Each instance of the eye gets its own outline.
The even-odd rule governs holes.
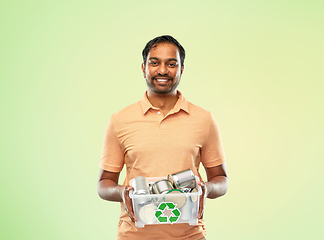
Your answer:
[[[156,66],[157,64],[157,62],[150,61],[149,64],[153,66]]]
[[[169,66],[172,67],[176,67],[178,65],[175,63],[169,63]]]

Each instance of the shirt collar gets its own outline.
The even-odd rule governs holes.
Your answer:
[[[177,112],[181,109],[188,113],[189,115],[189,104],[187,100],[184,97],[181,92],[177,90],[178,100],[175,105],[173,109],[170,112],[176,113]],[[142,107],[143,115],[147,114],[146,113],[150,108],[158,110],[158,108],[152,106],[147,97],[147,90],[140,101]]]

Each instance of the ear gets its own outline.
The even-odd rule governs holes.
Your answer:
[[[146,77],[145,70],[145,66],[143,62],[141,66],[142,69],[144,78]]]
[[[182,66],[181,69],[181,76],[184,70],[184,66]]]

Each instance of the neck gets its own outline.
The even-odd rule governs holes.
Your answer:
[[[153,106],[157,108],[161,109],[165,116],[173,107],[174,107],[178,99],[178,95],[176,90],[171,93],[165,94],[161,94],[155,93],[151,91],[148,88],[147,95],[148,99],[152,105]]]

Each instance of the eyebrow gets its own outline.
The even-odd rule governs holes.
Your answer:
[[[178,62],[178,60],[173,58],[169,58],[168,61],[173,61]],[[150,60],[159,60],[159,59],[155,57],[151,57],[151,58],[148,59]]]

